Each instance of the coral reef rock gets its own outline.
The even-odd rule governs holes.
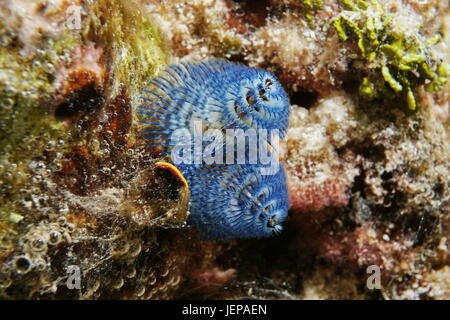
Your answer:
[[[449,299],[450,177],[450,86],[449,82],[450,10],[448,1],[428,0],[309,0],[242,0],[166,0],[50,0],[4,0],[0,5],[0,299],[157,299],[193,298],[324,299]],[[156,75],[170,63],[205,60],[216,57],[274,71],[288,92],[291,105],[290,126],[281,149],[289,178],[290,212],[282,234],[277,237],[226,242],[198,240],[195,229],[187,225],[189,189],[174,172],[156,163],[167,160],[143,141],[135,111],[146,79]],[[370,270],[379,271],[376,287],[369,285]]]

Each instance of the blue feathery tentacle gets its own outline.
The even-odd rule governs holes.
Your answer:
[[[228,129],[266,129],[270,131],[278,130],[280,138],[284,137],[288,125],[289,107],[288,97],[281,85],[273,74],[264,70],[247,67],[241,64],[220,60],[212,60],[207,62],[195,63],[190,62],[168,67],[160,76],[149,81],[149,88],[144,90],[142,105],[138,107],[138,112],[147,118],[149,124],[158,123],[173,132],[179,129],[188,129],[193,134],[195,120],[203,123],[204,129],[218,129],[224,131]],[[167,141],[169,137],[157,143],[170,145]],[[143,135],[149,135],[152,140],[151,132],[143,131]]]
[[[189,222],[196,227],[202,239],[219,240],[230,240],[240,238],[265,237],[279,233],[282,229],[282,223],[287,214],[288,200],[284,169],[273,152],[271,136],[276,133],[280,138],[284,137],[288,126],[289,104],[287,95],[281,85],[272,73],[223,60],[212,60],[207,62],[193,63],[189,62],[170,66],[159,76],[148,81],[148,88],[143,90],[142,102],[137,111],[142,117],[141,123],[147,126],[141,133],[151,146],[164,147],[164,154],[170,154],[174,163],[188,182],[191,192]],[[270,163],[264,163],[260,157],[261,151],[270,154]],[[245,140],[228,139],[229,132]],[[275,163],[278,170],[268,171],[269,167]],[[257,157],[249,157],[256,151]],[[200,154],[200,162],[195,161]],[[209,164],[206,159],[214,162]],[[268,133],[264,135],[262,130]]]
[[[261,175],[261,165],[226,165],[218,167],[205,167],[196,171],[195,176],[190,176],[188,180],[191,192],[191,200],[189,222],[196,227],[201,238],[207,240],[229,240],[242,238],[269,237],[282,231],[282,223],[287,215],[288,203],[287,189],[285,179],[285,174],[283,166],[273,175]]]

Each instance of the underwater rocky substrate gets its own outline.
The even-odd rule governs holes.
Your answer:
[[[449,186],[449,88],[445,66],[448,61],[449,29],[449,9],[447,1],[384,1],[381,9],[378,1],[228,1],[224,0],[164,1],[20,1],[5,1],[0,8],[0,295],[1,299],[99,299],[250,298],[273,299],[448,299],[450,274],[448,248],[450,199]],[[183,61],[204,61],[218,57],[273,71],[288,92],[291,104],[290,126],[281,151],[287,169],[291,205],[283,233],[277,237],[226,242],[198,240],[195,230],[186,226],[186,186],[169,170],[154,165],[163,158],[146,146],[137,133],[140,128],[134,112],[145,80],[158,74],[166,65]],[[366,285],[368,266],[381,267],[381,290],[370,290]],[[74,266],[81,269],[81,289],[66,286]],[[67,17],[80,11],[80,29],[67,28]]]

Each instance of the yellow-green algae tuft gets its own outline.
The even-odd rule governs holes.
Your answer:
[[[122,86],[127,86],[132,90],[131,95],[142,86],[143,80],[155,75],[167,64],[168,54],[165,44],[156,28],[142,12],[142,6],[138,5],[136,1],[118,0],[100,0],[88,3],[88,17],[87,28],[83,32],[85,37],[103,45],[110,57],[110,70],[113,75],[113,81],[111,89],[112,96],[119,95]]]
[[[315,25],[314,14],[318,12],[323,6],[323,1],[321,0],[302,0],[301,2],[303,7],[302,8],[302,9],[304,16],[308,22],[310,28],[314,28]]]
[[[428,40],[421,34],[421,27],[419,26],[408,34],[399,26],[394,22],[393,14],[385,11],[377,0],[341,0],[340,4],[344,11],[334,19],[332,23],[339,37],[344,41],[349,40],[356,44],[359,52],[352,59],[357,60],[362,60],[368,67],[367,75],[362,77],[359,93],[364,99],[371,100],[378,98],[384,99],[392,105],[400,105],[406,114],[410,114],[419,110],[419,103],[415,92],[418,87],[425,85],[427,90],[440,91],[448,80],[449,71],[447,63],[434,58],[431,53],[432,46],[441,40],[439,34]]]

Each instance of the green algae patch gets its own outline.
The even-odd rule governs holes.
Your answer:
[[[0,48],[0,251],[6,251],[13,246],[19,225],[22,220],[30,216],[30,210],[34,207],[32,198],[33,190],[38,193],[38,187],[41,182],[42,176],[33,174],[32,165],[33,160],[43,156],[46,150],[52,149],[57,153],[63,152],[65,144],[69,137],[67,128],[50,114],[50,110],[45,105],[55,91],[54,80],[54,72],[58,65],[69,56],[71,51],[79,42],[79,37],[67,30],[57,39],[46,39],[42,45],[44,49],[37,51],[32,58],[20,55],[20,46],[4,38],[6,44]]]
[[[319,10],[323,8],[323,1],[321,0],[303,0],[301,2],[302,4],[302,8],[303,14],[308,23],[309,27],[313,29],[315,27],[315,23],[314,14],[318,12]]]
[[[157,74],[167,63],[168,53],[163,40],[155,26],[150,22],[143,12],[143,8],[134,1],[119,0],[121,1],[99,0],[88,4],[87,28],[83,31],[85,38],[100,44],[106,49],[112,79],[111,93],[113,97],[118,95],[123,86],[132,88],[129,93],[133,94],[141,86],[143,81]]]
[[[427,40],[421,33],[420,25],[416,30],[408,30],[409,34],[402,30],[400,22],[396,22],[392,14],[384,11],[379,2],[375,0],[366,1],[358,0],[344,0],[340,2],[343,12],[333,20],[332,24],[341,40],[350,42],[354,44],[358,51],[351,59],[363,61],[366,66],[366,73],[360,81],[359,93],[364,98],[368,100],[380,98],[392,106],[399,105],[406,114],[416,113],[420,108],[415,92],[418,87],[425,86],[427,90],[435,92],[441,90],[448,80],[449,73],[447,63],[436,60],[431,53],[433,46],[441,40],[439,35]]]

